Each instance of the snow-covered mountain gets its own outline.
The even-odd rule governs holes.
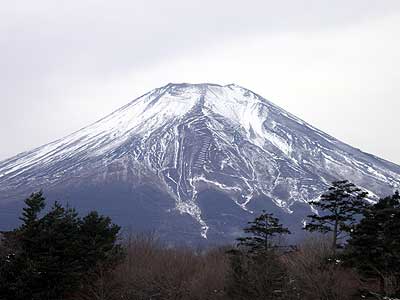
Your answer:
[[[319,197],[332,180],[348,179],[369,191],[373,195],[386,195],[400,186],[400,167],[394,164],[349,146],[322,132],[258,95],[237,85],[195,84],[169,84],[142,96],[97,122],[66,137],[49,144],[0,162],[0,217],[10,223],[26,194],[41,188],[52,198],[58,198],[71,203],[81,209],[98,209],[107,213],[125,225],[133,224],[141,228],[153,228],[166,236],[179,235],[201,236],[210,238],[233,237],[246,221],[253,217],[252,213],[266,208],[297,224],[310,210],[307,201]],[[5,223],[0,221],[0,229]]]

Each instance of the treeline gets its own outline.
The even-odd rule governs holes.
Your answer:
[[[108,218],[93,212],[81,218],[75,210],[56,203],[44,214],[45,200],[42,193],[34,193],[25,202],[26,206],[21,217],[22,225],[11,232],[3,233],[0,245],[0,300],[47,300],[52,299],[97,300],[145,300],[149,299],[160,300],[267,299],[299,300],[394,299],[400,296],[400,196],[398,192],[373,204],[366,201],[367,194],[348,181],[337,181],[316,201],[309,202],[320,212],[309,216],[304,229],[311,232],[319,232],[298,245],[287,245],[284,238],[291,233],[275,216],[265,211],[248,224],[236,245],[205,250],[167,247],[153,235],[128,235],[122,238],[119,227]]]

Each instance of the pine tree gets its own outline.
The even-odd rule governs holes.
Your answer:
[[[100,216],[96,211],[91,212],[83,218],[80,227],[80,242],[82,249],[85,254],[85,262],[86,268],[88,268],[99,263],[107,265],[113,264],[122,257],[122,249],[120,245],[116,245],[118,234],[120,230],[119,226],[112,223],[110,217]]]
[[[85,255],[81,248],[79,241],[80,235],[80,220],[76,211],[71,208],[65,208],[56,201],[50,210],[40,221],[38,232],[34,235],[34,239],[27,244],[25,240],[24,246],[28,258],[36,263],[39,276],[34,277],[36,280],[32,281],[31,289],[34,295],[39,299],[57,299],[62,297],[69,291],[73,291],[79,288],[79,279],[86,271],[81,262]]]
[[[30,225],[37,220],[38,216],[39,213],[44,209],[45,205],[45,199],[41,190],[40,192],[30,194],[30,197],[25,200],[25,205],[27,206],[23,208],[23,210],[22,217],[19,219],[23,221],[23,226],[28,226]]]
[[[290,231],[281,224],[279,223],[279,219],[270,214],[264,211],[261,215],[255,218],[254,221],[248,222],[249,226],[244,229],[244,233],[250,234],[250,236],[244,237],[238,239],[239,243],[239,247],[244,247],[251,253],[260,253],[268,251],[277,247],[276,242],[276,238],[282,236],[286,234],[290,234]]]
[[[121,249],[116,243],[119,227],[113,224],[109,218],[100,216],[95,212],[90,213],[82,219],[73,208],[65,207],[56,202],[49,211],[43,217],[39,218],[39,214],[44,207],[44,198],[41,193],[34,194],[26,200],[26,207],[21,218],[24,222],[19,228],[6,235],[6,244],[10,244],[15,241],[15,245],[0,253],[0,300],[6,300],[11,299],[15,300],[26,299],[54,300],[67,298],[80,289],[84,280],[102,266],[102,270],[112,268],[121,256]]]
[[[318,200],[308,202],[321,211],[319,216],[318,214],[309,215],[310,221],[305,227],[304,229],[312,232],[316,230],[325,234],[331,232],[332,234],[332,250],[334,251],[341,246],[340,241],[348,236],[353,229],[357,221],[357,216],[361,216],[367,205],[364,198],[369,194],[363,191],[352,183],[346,180],[342,181],[335,181],[325,194],[324,193]]]
[[[385,288],[385,279],[391,276],[400,278],[400,194],[397,192],[392,196],[384,198],[364,212],[364,217],[355,228],[351,235],[347,249],[347,257],[359,271],[362,274],[368,278],[379,278],[382,292]],[[393,295],[388,296],[400,296],[400,285],[397,292]]]
[[[227,292],[231,299],[282,299],[284,287],[287,280],[286,271],[279,257],[278,249],[280,249],[277,239],[286,234],[290,234],[289,230],[279,223],[279,219],[264,211],[261,215],[255,218],[254,221],[248,222],[249,226],[243,230],[249,236],[238,239],[237,249],[229,251],[231,270],[229,276]]]

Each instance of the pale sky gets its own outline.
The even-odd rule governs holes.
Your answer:
[[[170,0],[114,1],[92,0],[26,0],[1,1],[0,15],[0,160],[60,138],[93,122],[148,91],[171,82],[210,83],[224,84],[235,83],[252,90],[322,130],[353,146],[400,164],[400,144],[398,134],[400,127],[400,0],[293,0],[289,1],[263,0]]]

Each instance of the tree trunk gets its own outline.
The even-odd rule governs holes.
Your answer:
[[[338,226],[338,222],[336,219],[335,221],[333,233],[332,246],[332,250],[335,254],[336,253],[337,245],[337,240]]]

